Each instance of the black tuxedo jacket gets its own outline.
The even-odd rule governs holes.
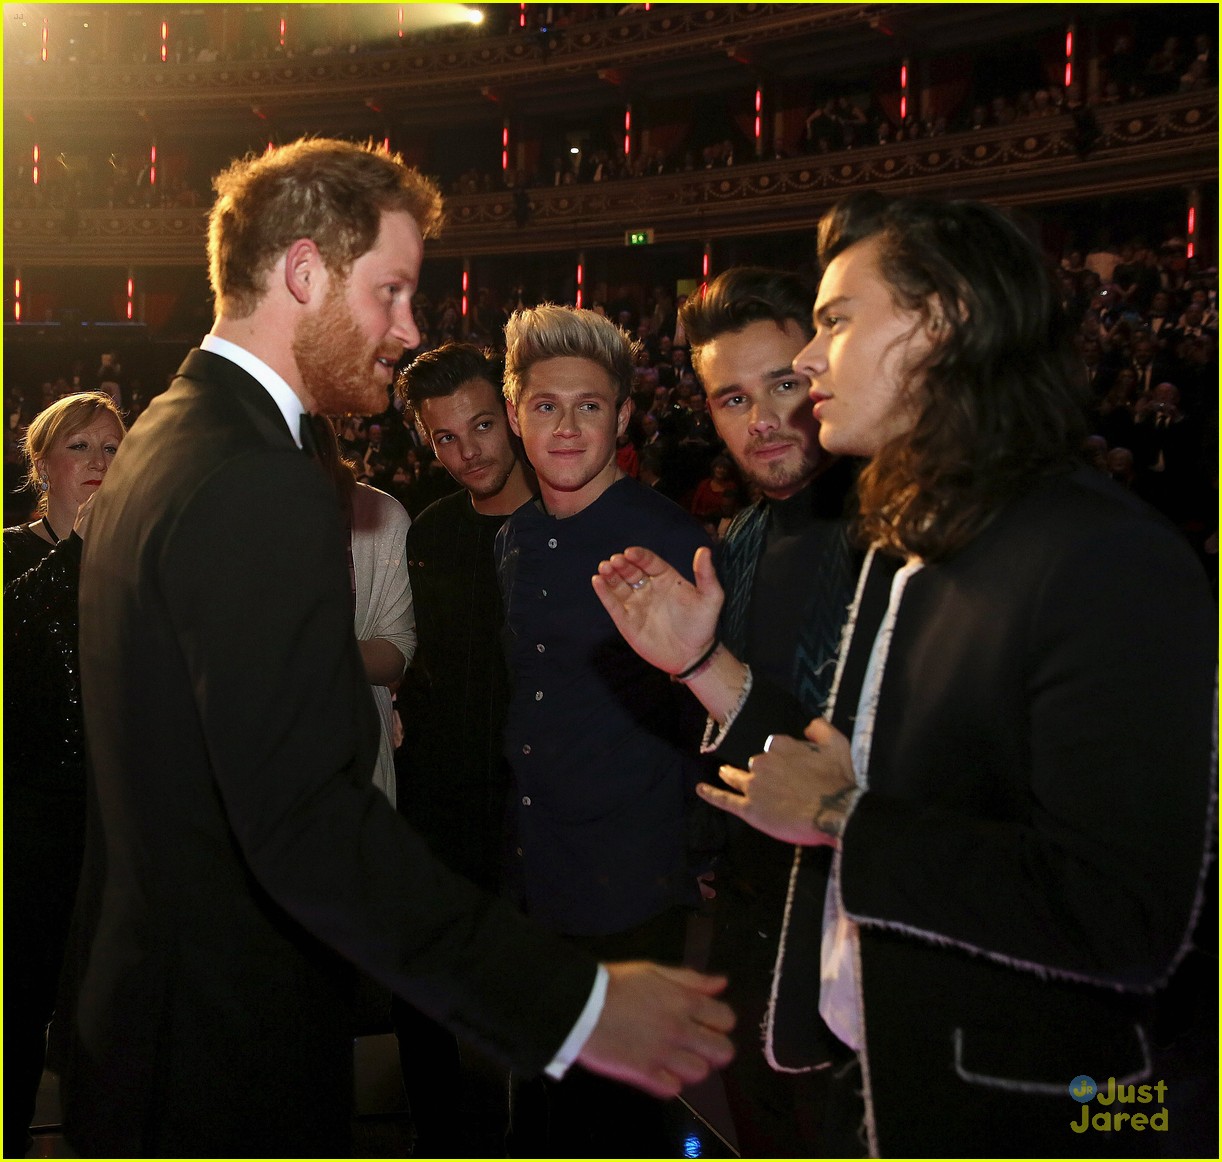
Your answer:
[[[833,874],[844,913],[858,924],[867,1124],[872,1149],[884,1156],[1075,1156],[1096,1148],[1115,1156],[1116,1142],[1093,1146],[1072,1132],[1068,1080],[1082,1073],[1127,1084],[1154,1079],[1149,1003],[1183,955],[1198,910],[1207,838],[1213,831],[1216,650],[1210,596],[1199,565],[1175,529],[1091,468],[1036,481],[961,551],[914,574],[904,591],[882,674],[865,790],[849,814]],[[781,946],[769,1047],[783,1068],[809,1048],[819,1000],[820,898],[803,894],[808,850],[804,848]],[[849,732],[895,564],[875,556],[849,640],[833,721]],[[764,730],[796,732],[802,716],[763,683],[753,690],[723,749],[737,759],[759,750]]]
[[[155,401],[124,442],[97,503],[82,564],[80,636],[86,729],[96,784],[96,835],[104,845],[104,876],[84,890],[101,898],[79,1002],[79,1047],[65,1092],[70,1138],[87,1155],[326,1155],[345,1152],[351,1104],[351,1034],[344,1002],[350,961],[454,1030],[525,1071],[538,1070],[552,1057],[586,1003],[595,962],[544,934],[443,868],[370,781],[379,730],[354,638],[339,511],[324,474],[297,448],[268,392],[236,365],[214,354],[193,350],[169,391]]]

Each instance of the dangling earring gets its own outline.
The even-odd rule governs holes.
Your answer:
[[[47,493],[49,489],[49,481],[44,477],[39,481],[38,490],[42,493]]]

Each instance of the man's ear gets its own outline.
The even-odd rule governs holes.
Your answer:
[[[946,316],[946,312],[941,298],[935,293],[931,293],[927,299],[928,309],[926,314],[925,329],[928,338],[935,343],[944,340],[950,332],[950,323]],[[959,321],[966,321],[968,317],[968,311],[966,303],[960,297],[956,304]]]
[[[521,439],[521,433],[515,407],[507,400],[505,400],[506,413],[509,426],[514,435]]]
[[[617,423],[617,438],[624,435],[629,420],[635,409],[634,402],[630,396],[619,408]]]
[[[321,284],[325,281],[326,269],[316,245],[311,239],[301,238],[290,244],[284,256],[284,276],[286,288],[295,300],[303,305],[308,304],[320,292]]]

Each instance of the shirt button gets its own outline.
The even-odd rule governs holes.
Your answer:
[[[550,538],[548,542],[548,547],[554,549],[557,547],[557,542],[556,538]]]
[[[531,804],[531,798],[528,796],[523,796],[521,801],[523,806],[529,807]]]
[[[544,598],[548,595],[548,591],[545,589],[541,589],[541,597]]]
[[[539,653],[545,653],[545,647],[542,643],[538,643],[536,648]]]
[[[523,849],[519,846],[516,850],[516,855],[520,857],[523,856]]]
[[[531,752],[531,747],[528,743],[522,746],[522,753],[525,755],[529,755]]]
[[[540,702],[543,698],[543,693],[540,689],[535,692],[535,700]]]

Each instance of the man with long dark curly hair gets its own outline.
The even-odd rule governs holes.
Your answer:
[[[595,586],[631,642],[662,668],[679,672],[728,729],[719,741],[724,787],[701,786],[707,800],[798,848],[764,1040],[778,1069],[807,1068],[803,1038],[815,1009],[859,1060],[860,1081],[845,1070],[845,1099],[864,1093],[863,1143],[873,1154],[915,1156],[1065,1156],[1148,1152],[1149,1129],[1166,1128],[1169,1114],[1151,1026],[1155,998],[1187,953],[1201,899],[1216,766],[1216,653],[1207,581],[1179,533],[1142,503],[1078,460],[1083,400],[1053,279],[1039,252],[1009,218],[989,206],[860,196],[834,208],[819,227],[824,273],[814,311],[816,334],[794,363],[807,377],[824,448],[870,458],[859,479],[860,533],[870,549],[851,612],[827,714],[802,730],[800,710],[716,645],[720,592],[708,559],[696,560],[696,586],[684,586],[658,558],[633,548],[602,564]],[[817,894],[803,891],[802,851],[821,844],[836,851],[822,926]]]

